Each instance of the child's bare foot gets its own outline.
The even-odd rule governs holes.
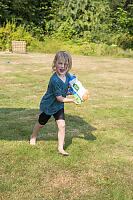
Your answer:
[[[68,156],[69,154],[63,150],[59,150],[59,153],[65,156]]]
[[[30,138],[30,145],[35,145],[36,143],[36,139],[34,138]]]

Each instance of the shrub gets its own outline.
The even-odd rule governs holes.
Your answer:
[[[133,36],[132,36],[128,33],[124,33],[126,34],[121,34],[117,41],[118,46],[120,46],[124,49],[132,49],[133,51]]]
[[[7,49],[11,50],[12,49],[11,44],[12,46],[12,40],[22,41],[26,41],[28,47],[31,43],[31,42],[33,39],[32,35],[28,32],[27,33],[26,29],[24,25],[19,25],[18,27],[14,21],[11,22],[7,22],[3,27],[0,27],[0,50],[4,50]]]

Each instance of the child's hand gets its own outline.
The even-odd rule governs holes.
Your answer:
[[[79,105],[82,104],[77,102],[78,97],[77,97],[73,99],[73,102],[77,105]]]

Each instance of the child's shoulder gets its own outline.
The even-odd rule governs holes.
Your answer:
[[[68,71],[66,75],[69,79],[71,76],[69,72]]]
[[[51,82],[57,82],[58,81],[58,77],[56,73],[56,72],[51,76],[50,81]]]
[[[56,72],[52,74],[50,78],[50,80],[57,78],[56,77]]]

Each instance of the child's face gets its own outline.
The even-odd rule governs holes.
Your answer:
[[[68,70],[68,62],[67,62],[63,59],[61,59],[57,61],[56,66],[56,71],[58,74],[59,75],[65,75]]]

